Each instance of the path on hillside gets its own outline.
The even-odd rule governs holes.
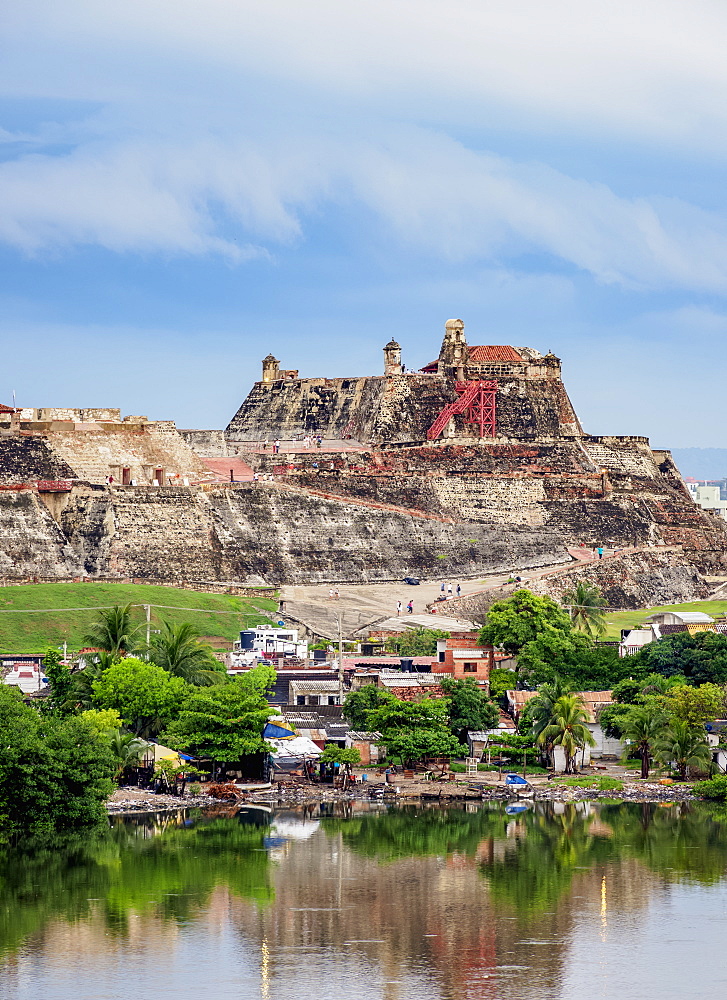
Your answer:
[[[441,596],[441,582],[452,583],[453,589],[460,583],[463,598],[504,587],[514,574],[521,577],[523,587],[527,587],[529,582],[569,572],[578,565],[592,565],[599,560],[582,556],[591,550],[569,549],[573,557],[571,561],[529,570],[516,569],[511,572],[498,573],[467,580],[447,577],[422,582],[419,586],[411,586],[398,581],[378,583],[344,584],[287,585],[280,588],[280,596],[290,614],[310,623],[319,622],[327,634],[334,635],[335,615],[341,613],[344,623],[344,633],[349,634],[354,631],[353,622],[369,615],[371,622],[395,615],[397,601],[401,600],[404,608],[409,600],[413,601],[415,614],[420,615]],[[678,550],[680,546],[639,546],[605,551],[602,561],[607,561],[625,554],[672,550]],[[438,612],[448,617],[468,619],[470,614],[458,611],[457,597],[437,603]],[[330,600],[330,589],[339,590],[339,599]],[[437,615],[431,615],[432,627],[436,627]]]

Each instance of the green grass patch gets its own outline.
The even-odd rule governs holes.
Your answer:
[[[604,635],[603,639],[619,639],[621,628],[635,628],[641,624],[652,614],[663,611],[700,611],[715,617],[727,613],[727,600],[715,600],[711,601],[698,601],[672,605],[658,606],[636,611],[610,612],[607,616],[607,631]]]
[[[565,786],[577,788],[592,789],[600,791],[623,791],[624,784],[621,780],[604,776],[597,776],[593,777],[570,777],[558,779],[558,783]]]
[[[71,651],[83,647],[83,634],[99,615],[93,608],[117,605],[166,605],[178,610],[151,608],[152,629],[157,627],[165,619],[174,623],[189,622],[204,636],[229,642],[237,638],[240,630],[255,625],[269,623],[270,619],[255,609],[262,609],[275,617],[278,602],[266,597],[245,598],[222,594],[208,594],[171,587],[89,582],[75,584],[57,583],[0,587],[0,653],[43,653],[48,646],[60,646],[66,640]],[[134,608],[134,618],[140,623],[145,620],[144,608]],[[1,613],[9,611],[33,611],[37,613]]]

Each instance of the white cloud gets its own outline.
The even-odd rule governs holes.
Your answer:
[[[470,148],[453,138],[462,122],[510,121],[512,128],[624,137],[722,156],[727,122],[727,67],[720,44],[727,28],[727,8],[707,0],[685,5],[674,0],[591,1],[375,0],[274,0],[162,0],[101,5],[97,0],[71,0],[66,4],[11,1],[6,20],[5,92],[15,96],[105,103],[85,121],[43,124],[24,154],[0,164],[0,239],[29,253],[76,244],[98,245],[118,252],[217,253],[237,262],[305,238],[310,214],[354,203],[368,211],[403,248],[452,260],[497,261],[530,252],[551,254],[605,282],[637,287],[727,291],[727,221],[681,200],[620,195],[595,178],[574,177],[535,160],[525,162]]]

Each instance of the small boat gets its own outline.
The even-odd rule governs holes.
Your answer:
[[[528,781],[519,774],[510,773],[505,776],[505,785],[515,793],[518,797],[525,798],[533,797],[535,789]]]

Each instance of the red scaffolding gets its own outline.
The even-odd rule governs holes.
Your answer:
[[[447,405],[438,416],[427,432],[427,440],[435,440],[440,434],[452,416],[463,413],[465,422],[479,427],[479,437],[495,437],[496,421],[496,401],[497,381],[469,381],[455,383],[455,389],[460,396],[457,400]]]

